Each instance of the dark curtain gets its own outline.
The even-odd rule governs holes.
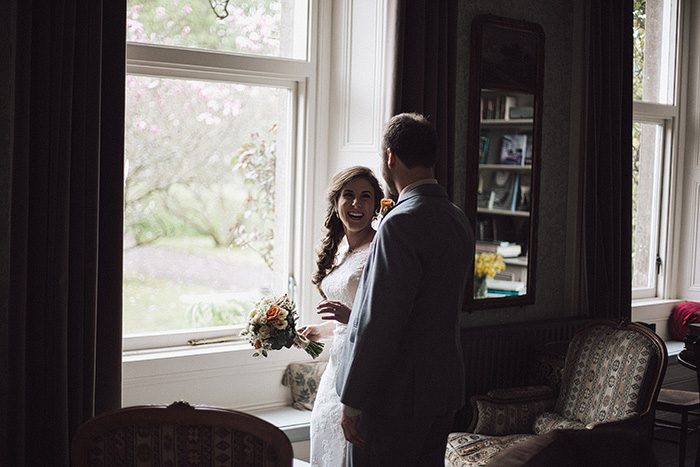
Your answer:
[[[388,59],[394,62],[393,74],[387,81],[389,85],[389,114],[393,115],[404,112],[417,112],[427,117],[437,130],[440,146],[440,151],[435,173],[438,182],[445,187],[452,199],[456,105],[456,68],[458,13],[457,0],[391,0],[389,4],[389,43]]]
[[[592,317],[631,318],[632,158],[632,57],[633,53],[632,0],[610,2],[606,0],[589,0],[586,5],[587,53],[585,92],[582,175],[583,179],[582,308]]]
[[[99,412],[121,406],[121,271],[126,1],[58,0],[47,2],[29,1],[17,3],[14,114],[14,127],[11,160],[10,286],[8,327],[10,356],[8,380],[7,437],[8,466],[68,466],[70,438],[82,422]]]

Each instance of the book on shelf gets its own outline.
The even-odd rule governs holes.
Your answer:
[[[527,133],[527,138],[526,149],[524,154],[523,165],[532,165],[532,161],[533,141],[532,135],[531,133]]]
[[[482,129],[480,133],[479,152],[479,163],[482,164],[486,163],[488,154],[489,142],[489,131]]]
[[[523,173],[525,174],[520,174],[517,200],[516,208],[515,209],[519,211],[529,211],[531,203],[531,174],[527,174]]]
[[[522,295],[526,293],[526,283],[519,281],[510,281],[487,278],[487,292],[502,295]]]
[[[499,96],[490,96],[482,97],[480,101],[481,113],[481,118],[484,120],[509,120],[511,115],[511,109],[517,107],[517,99],[513,96],[497,95]]]
[[[528,138],[528,134],[504,134],[502,137],[500,160],[501,164],[512,165],[524,165],[527,150]]]
[[[504,258],[521,256],[522,248],[520,244],[500,241],[476,241],[475,249],[477,253],[483,252],[501,254]]]

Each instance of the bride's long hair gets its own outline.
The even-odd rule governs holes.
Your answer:
[[[327,208],[324,223],[326,234],[322,240],[320,248],[317,252],[317,271],[313,274],[312,282],[318,289],[322,296],[324,296],[321,286],[321,282],[335,266],[338,247],[345,235],[343,224],[337,212],[337,202],[342,190],[348,183],[360,178],[368,181],[374,190],[374,212],[378,212],[383,193],[378,181],[371,169],[363,166],[353,166],[337,173],[332,179],[327,191]]]

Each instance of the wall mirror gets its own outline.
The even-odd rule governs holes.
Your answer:
[[[543,85],[544,33],[540,26],[533,23],[482,14],[473,20],[471,32],[467,144],[466,209],[475,230],[477,265],[473,284],[468,284],[465,303],[470,309],[524,305],[534,303],[535,287],[539,177],[541,154],[541,126]],[[488,253],[502,254],[502,267],[492,264],[493,256]]]

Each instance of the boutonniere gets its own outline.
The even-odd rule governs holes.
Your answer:
[[[377,220],[381,220],[384,216],[388,214],[389,212],[395,205],[396,204],[394,200],[390,199],[383,198],[380,202],[380,206],[379,211],[375,214],[377,214]]]

